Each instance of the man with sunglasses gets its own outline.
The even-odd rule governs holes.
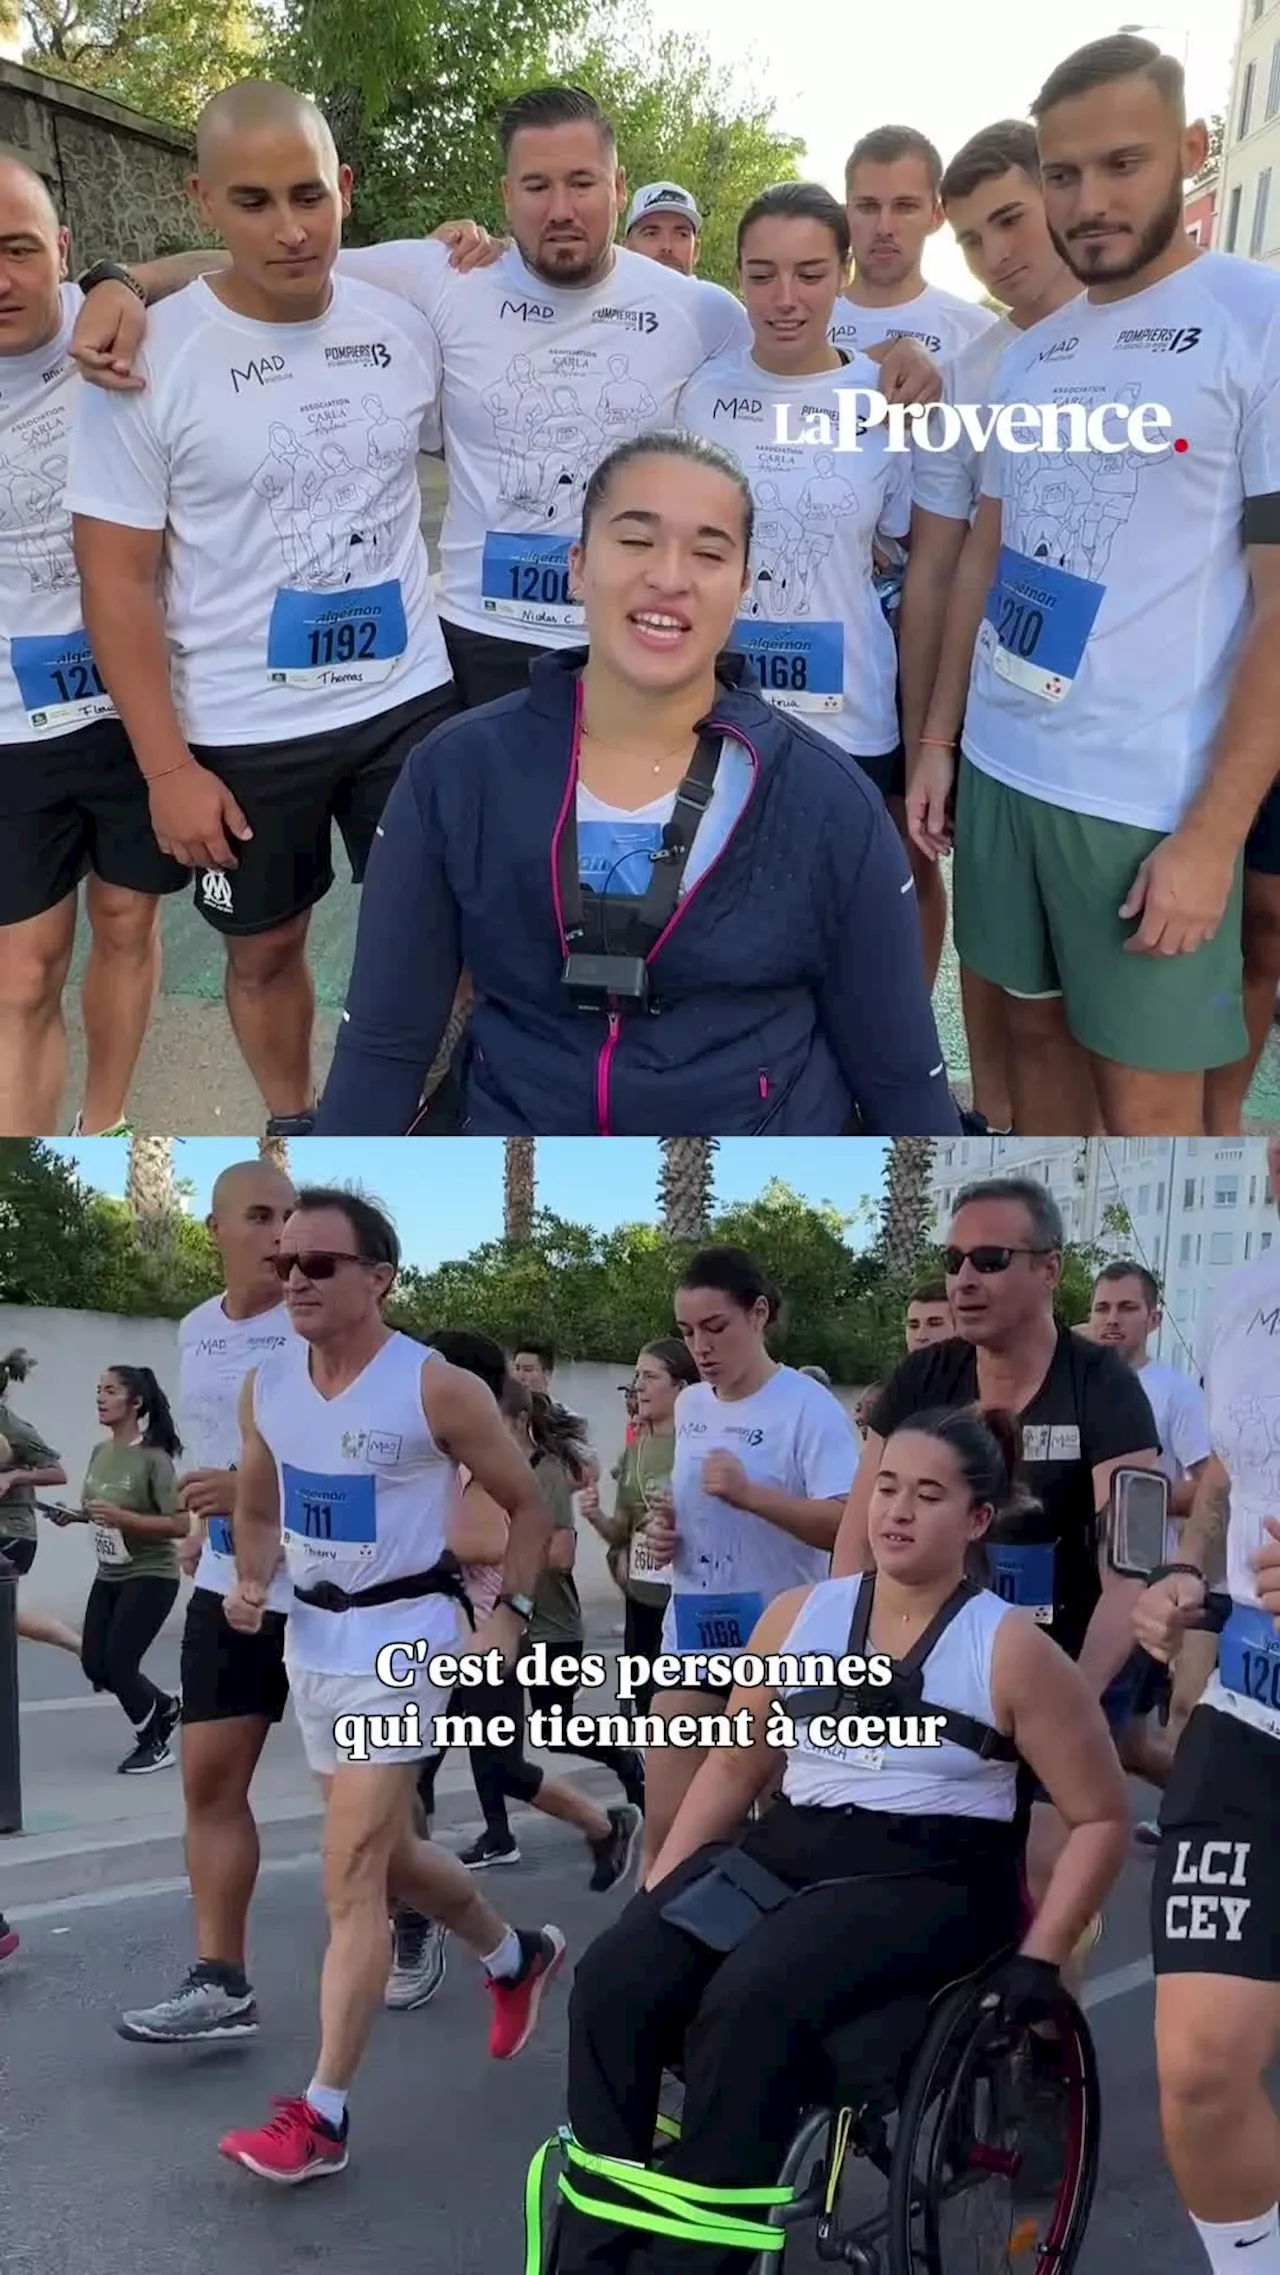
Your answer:
[[[241,1634],[260,1632],[283,1540],[292,1594],[285,1658],[306,1755],[326,1794],[325,1889],[331,1929],[322,1982],[322,2041],[314,2078],[262,2127],[226,2134],[221,2152],[265,2180],[291,2186],[348,2163],[347,2095],[388,1977],[391,1955],[387,1924],[389,1895],[449,1928],[481,1958],[494,2004],[490,2054],[508,2060],[526,2045],[565,1945],[558,1928],[518,1932],[496,1915],[459,1861],[415,1837],[412,1808],[420,1765],[437,1750],[435,1724],[453,1693],[439,1659],[468,1649],[513,1664],[524,1642],[551,1525],[533,1473],[514,1446],[487,1385],[386,1325],[381,1312],[399,1270],[399,1240],[387,1217],[354,1191],[304,1189],[283,1230],[277,1263],[295,1338],[247,1376],[240,1406],[242,1445],[234,1524],[238,1581],[226,1600],[226,1619]],[[464,1622],[461,1571],[447,1551],[462,1466],[510,1516],[501,1595],[475,1633]]]
[[[857,1573],[868,1564],[867,1514],[884,1444],[913,1414],[941,1407],[979,1406],[1012,1413],[1020,1425],[1021,1477],[1043,1516],[1037,1539],[995,1540],[992,1551],[998,1590],[1029,1610],[1091,1678],[1113,1731],[1131,1720],[1138,1668],[1131,1663],[1133,1607],[1141,1587],[1112,1573],[1106,1563],[1103,1533],[1113,1474],[1118,1467],[1158,1468],[1160,1440],[1140,1377],[1114,1352],[1058,1325],[1053,1304],[1061,1277],[1064,1231],[1053,1195],[1034,1179],[1012,1176],[973,1184],[958,1194],[945,1249],[946,1287],[956,1327],[956,1336],[913,1353],[900,1364],[870,1410],[866,1449],[833,1553],[833,1575]],[[1045,1885],[1063,1833],[1055,1812],[1040,1808],[1034,1814],[1028,1862],[1034,1892]]]

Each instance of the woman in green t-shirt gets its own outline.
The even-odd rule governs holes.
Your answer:
[[[624,1650],[652,1661],[659,1655],[663,1616],[669,1595],[669,1581],[659,1576],[648,1553],[644,1530],[654,1508],[668,1498],[675,1451],[674,1407],[681,1390],[702,1379],[686,1346],[679,1338],[664,1338],[644,1346],[637,1362],[634,1380],[638,1434],[627,1446],[618,1469],[614,1516],[603,1517],[597,1488],[589,1485],[580,1498],[583,1512],[623,1566],[626,1602]],[[638,1717],[647,1714],[653,1686],[647,1683],[637,1694],[633,1710]]]
[[[140,1774],[172,1764],[169,1741],[180,1715],[180,1700],[161,1691],[141,1670],[141,1664],[174,1604],[180,1583],[175,1544],[190,1528],[177,1497],[173,1459],[182,1451],[167,1400],[150,1368],[111,1366],[98,1382],[98,1420],[110,1433],[93,1450],[84,1482],[80,1520],[92,1524],[98,1569],[85,1610],[81,1659],[84,1673],[95,1688],[115,1694],[134,1729],[136,1745],[119,1767],[124,1774]]]

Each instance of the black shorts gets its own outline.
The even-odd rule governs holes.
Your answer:
[[[170,894],[186,884],[189,872],[160,851],[151,825],[147,790],[119,721],[106,718],[59,736],[0,748],[0,926],[30,921],[61,905],[91,872],[106,884],[150,896]]]
[[[181,1645],[180,1680],[183,1726],[252,1716],[277,1725],[283,1717],[289,1693],[284,1657],[286,1615],[267,1611],[259,1634],[242,1633],[227,1625],[222,1597],[214,1590],[195,1588],[189,1602]]]
[[[452,682],[365,721],[327,733],[266,746],[213,747],[193,744],[194,754],[232,790],[255,834],[238,848],[234,871],[203,870],[195,880],[195,906],[213,929],[227,936],[250,936],[275,930],[320,902],[333,884],[332,826],[338,824],[357,884],[362,880],[382,812],[409,753],[459,708]]]
[[[442,619],[442,628],[458,694],[463,708],[470,710],[522,691],[527,688],[530,668],[536,659],[554,651],[526,642],[477,632]]]
[[[893,750],[880,756],[870,757],[855,753],[851,754],[860,768],[880,791],[884,798],[904,798],[906,790],[905,752],[901,741]]]
[[[1280,784],[1276,784],[1262,807],[1246,843],[1244,861],[1246,871],[1269,876],[1280,876]]]
[[[0,1554],[20,1576],[29,1572],[34,1562],[39,1540],[33,1537],[7,1537],[0,1535]]]
[[[1152,1949],[1155,1975],[1222,1974],[1264,1984],[1280,1984],[1280,1741],[1212,1707],[1201,1705],[1193,1712],[1179,1745],[1160,1811],[1161,1837],[1155,1860],[1152,1893]]]

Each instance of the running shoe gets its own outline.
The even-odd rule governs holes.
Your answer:
[[[131,1753],[118,1764],[118,1773],[128,1775],[148,1774],[174,1765],[176,1758],[170,1748],[167,1738],[155,1731],[141,1738]]]
[[[1161,1836],[1158,1820],[1144,1820],[1137,1823],[1134,1828],[1134,1837],[1139,1845],[1150,1847],[1158,1846]]]
[[[0,1913],[0,1962],[9,1959],[19,1948],[20,1940],[17,1932],[10,1927],[5,1917]]]
[[[126,2011],[115,2024],[117,2034],[127,2041],[138,2043],[188,2043],[207,2040],[237,2040],[256,2035],[260,2024],[252,1990],[246,1983],[243,1993],[229,1990],[220,1974],[199,1963],[191,1968],[175,1995],[147,2009]]]
[[[521,1860],[521,1852],[513,1836],[509,1833],[503,1838],[486,1831],[467,1849],[459,1852],[459,1860],[471,1870],[482,1870],[492,1866],[517,1865]]]
[[[446,1963],[446,1931],[442,1925],[411,1912],[401,1912],[394,1922],[394,1956],[384,2000],[387,2009],[409,2011],[423,2006],[435,1995],[444,1979]]]
[[[516,1977],[503,1979],[489,1978],[487,1987],[494,2003],[489,2049],[493,2058],[506,2061],[521,2053],[537,2026],[543,1993],[564,1960],[565,1938],[558,1928],[548,1925],[538,1932],[517,1931],[523,1954],[522,1966]]]
[[[75,1138],[81,1138],[87,1135],[92,1135],[107,1138],[131,1138],[134,1133],[132,1127],[127,1120],[123,1120],[102,1131],[87,1134],[83,1128],[83,1114],[78,1112],[70,1135]]]
[[[165,1743],[169,1741],[181,1722],[182,1702],[180,1695],[173,1694],[167,1697],[158,1711],[158,1734]]]
[[[607,1892],[627,1877],[633,1864],[637,1843],[643,1831],[643,1816],[638,1806],[628,1805],[607,1810],[610,1827],[609,1835],[602,1841],[589,1843],[595,1862],[590,1884],[592,1892]]]
[[[257,2130],[233,2131],[224,2136],[219,2145],[219,2153],[266,2180],[281,2185],[296,2185],[317,2176],[342,2171],[348,2163],[348,2122],[345,2115],[339,2130],[312,2109],[304,2098],[274,2097],[273,2106],[278,2113]]]

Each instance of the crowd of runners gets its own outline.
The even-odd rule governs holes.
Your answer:
[[[1273,722],[1280,704],[1280,283],[1273,269],[1193,245],[1183,228],[1183,186],[1206,156],[1176,62],[1128,32],[1070,55],[1017,120],[984,126],[948,162],[913,128],[875,128],[850,153],[843,202],[813,182],[767,188],[736,219],[736,291],[697,275],[703,214],[678,183],[629,188],[609,120],[581,89],[541,87],[514,100],[501,122],[503,237],[461,216],[425,240],[343,249],[353,181],[318,110],[285,87],[245,82],[212,97],[198,125],[195,187],[203,230],[223,249],[71,274],[69,243],[42,181],[11,156],[0,162],[0,423],[9,478],[0,530],[0,1127],[37,1135],[58,1127],[67,1073],[62,1003],[85,883],[85,1133],[121,1128],[158,984],[161,901],[182,890],[225,944],[228,1015],[274,1133],[939,1134],[959,1124],[931,1006],[952,889],[973,1091],[964,1111],[995,1130],[1237,1133],[1280,983],[1280,818]],[[332,884],[335,823],[364,892],[345,1017],[318,1100],[307,926]],[[925,281],[921,261],[945,224],[988,299],[964,300]],[[1102,411],[1066,451],[991,421],[1000,403],[1041,419]],[[422,535],[420,453],[442,456],[449,489],[437,561]]]

